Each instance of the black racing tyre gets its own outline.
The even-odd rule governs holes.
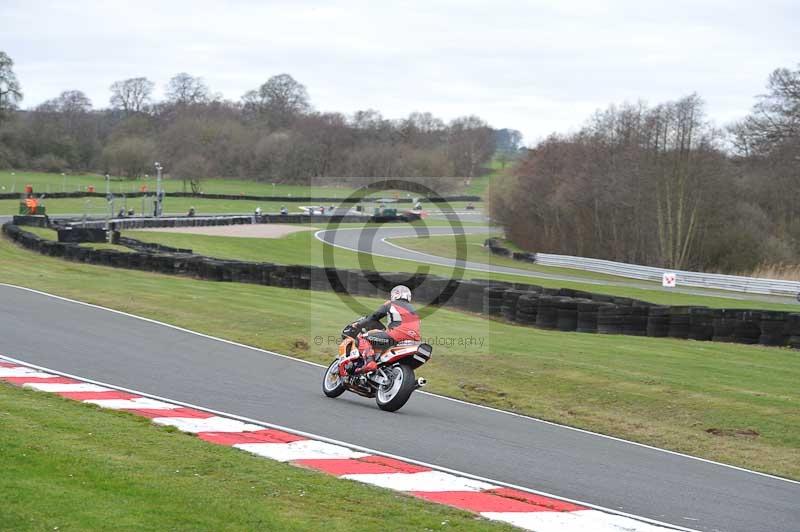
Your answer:
[[[405,405],[416,387],[416,380],[414,371],[411,367],[401,364],[385,368],[383,372],[392,377],[392,380],[388,387],[383,386],[379,387],[376,396],[376,402],[379,408],[384,411],[393,412]]]
[[[338,372],[339,360],[337,357],[328,367],[323,377],[322,389],[325,395],[330,398],[336,398],[346,391],[346,388],[344,383]]]
[[[791,336],[800,336],[800,314],[794,313],[787,316],[787,333]]]

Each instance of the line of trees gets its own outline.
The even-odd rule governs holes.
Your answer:
[[[595,114],[579,132],[566,135],[554,134],[529,151],[510,172],[492,185],[492,215],[503,224],[510,239],[528,250],[594,257],[678,269],[697,269],[745,273],[763,264],[796,263],[800,260],[800,70],[781,68],[770,74],[765,95],[759,96],[751,115],[725,129],[717,128],[705,118],[703,101],[696,94],[652,107],[642,103],[613,106]]]
[[[376,176],[385,177],[456,176],[469,179],[479,173],[495,151],[497,137],[509,145],[509,137],[518,149],[522,136],[510,130],[494,130],[478,116],[463,116],[447,123],[429,113],[414,112],[404,119],[390,120],[374,110],[359,111],[351,115],[314,111],[306,87],[288,74],[275,75],[258,87],[245,93],[239,102],[228,101],[213,92],[202,79],[186,73],[176,74],[165,87],[165,100],[156,102],[153,97],[155,83],[142,76],[114,82],[110,88],[110,108],[96,109],[81,90],[69,90],[27,111],[17,109],[24,95],[13,72],[13,60],[0,51],[0,168],[24,168],[48,171],[94,171],[134,177],[150,171],[154,160],[168,161],[170,174],[198,186],[197,177],[216,176],[296,183],[319,177]]]

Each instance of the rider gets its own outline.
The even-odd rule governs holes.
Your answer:
[[[390,293],[390,300],[386,302],[371,315],[360,320],[355,324],[358,326],[371,320],[378,321],[388,315],[390,320],[386,330],[375,329],[359,336],[358,350],[365,362],[361,368],[357,369],[355,373],[368,373],[378,368],[375,359],[375,347],[382,351],[391,347],[401,341],[409,340],[416,341],[420,340],[419,317],[411,303],[411,290],[402,284],[393,288]],[[344,369],[352,371],[352,359],[345,359],[343,363]]]

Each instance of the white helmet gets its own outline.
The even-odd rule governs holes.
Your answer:
[[[411,290],[407,287],[403,285],[398,285],[393,288],[390,293],[390,300],[392,301],[399,300],[411,301]]]

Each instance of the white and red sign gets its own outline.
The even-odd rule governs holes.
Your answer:
[[[671,272],[665,272],[662,276],[662,286],[666,288],[672,288],[676,287],[677,283],[677,277],[675,273]]]

